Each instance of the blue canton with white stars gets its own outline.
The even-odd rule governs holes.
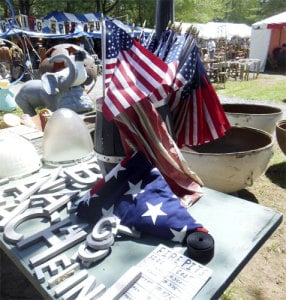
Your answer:
[[[165,59],[165,62],[168,64],[174,61],[179,61],[185,44],[185,36],[183,35],[178,35],[176,38],[175,42],[172,45]]]
[[[190,82],[193,78],[194,75],[196,71],[197,66],[198,54],[198,50],[196,46],[192,49],[192,50],[190,54],[188,56],[186,60],[182,66],[178,71],[183,77],[184,78],[186,82]]]
[[[121,224],[140,232],[170,240],[174,242],[182,243],[187,234],[203,226],[196,222],[189,213],[187,209],[180,204],[180,200],[174,194],[158,170],[152,166],[142,153],[138,152],[130,158],[125,166],[118,165],[104,178],[105,182],[89,200],[82,201],[79,205],[77,210],[78,216],[92,223],[96,223],[102,216],[115,216],[120,219]]]
[[[129,34],[124,30],[117,26],[117,25],[110,21],[106,21],[106,58],[108,59],[112,58],[116,58],[121,50],[126,50],[130,49],[133,43],[133,39],[130,34]]]

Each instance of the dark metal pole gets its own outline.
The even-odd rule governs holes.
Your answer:
[[[172,0],[156,0],[156,35],[157,39],[159,39],[161,35],[161,34],[166,28],[169,22],[174,23],[174,1]]]

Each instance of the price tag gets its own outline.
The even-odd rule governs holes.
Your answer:
[[[180,253],[175,250],[164,245],[161,244],[156,248],[144,259],[136,266],[141,270],[142,275],[134,285],[122,295],[121,299],[140,299],[140,296],[144,295],[144,299],[149,297],[156,299],[189,299],[193,298],[208,280],[211,276],[212,270]]]

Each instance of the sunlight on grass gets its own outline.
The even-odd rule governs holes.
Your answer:
[[[278,102],[282,102],[286,103],[286,76],[281,76],[266,74],[260,74],[257,79],[252,79],[248,81],[232,80],[234,79],[227,80],[225,87],[225,89],[218,89],[217,93],[221,95],[238,97],[246,99]]]
[[[277,143],[275,143],[274,146],[273,150],[275,155],[272,156],[270,162],[270,164],[278,164],[284,162],[285,162],[285,156],[281,149],[279,147]]]
[[[234,283],[220,296],[219,300],[227,300],[240,299],[240,296],[237,296],[240,294],[238,286]]]
[[[267,252],[275,252],[273,253],[277,252],[281,252],[280,245],[280,243],[276,241],[277,242],[269,243],[271,244],[266,247]]]

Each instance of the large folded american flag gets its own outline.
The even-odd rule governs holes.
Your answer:
[[[121,224],[137,231],[181,243],[190,232],[197,230],[208,232],[205,228],[194,220],[186,208],[181,205],[180,201],[170,188],[158,170],[146,158],[142,153],[137,152],[131,157],[124,160],[113,169],[100,181],[90,190],[90,197],[78,205],[77,213],[79,217],[84,219],[92,223],[96,223],[102,216],[115,216],[119,219]]]

